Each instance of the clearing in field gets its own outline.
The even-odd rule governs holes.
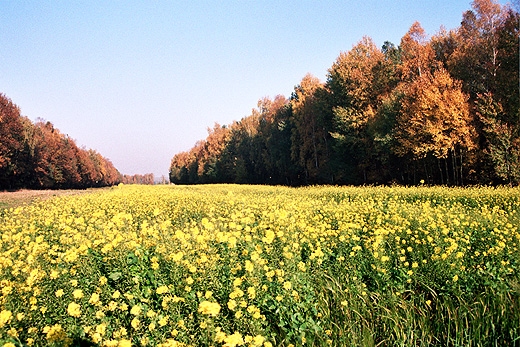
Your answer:
[[[23,190],[13,191],[14,192],[6,191],[0,191],[0,209],[11,208],[32,203],[38,200],[44,200],[55,197],[62,196],[76,195],[85,193],[92,192],[92,189],[86,190],[49,190],[51,189],[43,190],[27,190]]]

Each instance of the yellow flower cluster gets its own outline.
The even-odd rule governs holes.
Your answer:
[[[201,186],[122,186],[85,195],[50,200],[0,212],[0,342],[13,337],[27,344],[41,345],[52,341],[64,344],[82,335],[102,346],[156,345],[161,346],[219,345],[224,346],[270,346],[276,342],[280,331],[294,328],[300,332],[288,335],[287,343],[302,344],[308,334],[331,336],[335,322],[319,322],[323,310],[316,307],[323,283],[334,280],[341,293],[353,293],[364,300],[378,290],[387,288],[399,295],[413,290],[415,282],[424,281],[430,287],[457,288],[486,280],[518,276],[520,210],[517,205],[520,195],[517,189],[473,188],[469,189],[374,187],[321,187],[295,188],[225,185]],[[348,310],[347,302],[338,296],[341,309]],[[434,298],[428,298],[425,305],[435,305]],[[282,328],[272,324],[291,324]]]
[[[204,315],[217,316],[219,313],[221,308],[219,304],[214,302],[204,301],[202,302],[201,302],[199,306],[198,311]]]

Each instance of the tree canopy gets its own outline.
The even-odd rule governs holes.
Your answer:
[[[262,98],[251,114],[227,126],[215,125],[206,139],[200,141],[189,151],[176,154],[171,161],[170,181],[176,183],[230,182],[297,185],[306,184],[380,184],[388,183],[413,184],[419,183],[456,185],[475,184],[518,184],[520,180],[520,161],[519,11],[508,5],[503,6],[494,0],[474,0],[469,11],[463,12],[460,27],[450,30],[442,29],[430,38],[419,23],[414,23],[397,46],[388,41],[379,49],[370,37],[364,37],[347,52],[341,52],[328,71],[325,83],[309,74],[301,80],[290,97]]]
[[[77,188],[98,187],[112,185],[120,182],[121,175],[110,161],[94,150],[78,147],[73,139],[57,130],[50,121],[39,120],[34,123],[20,114],[20,109],[6,96],[0,93],[0,190],[26,188],[42,189],[53,188]]]

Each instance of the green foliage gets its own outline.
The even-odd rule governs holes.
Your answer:
[[[496,175],[510,184],[520,182],[520,142],[518,125],[511,124],[504,121],[505,117],[502,106],[494,100],[489,93],[484,95],[479,95],[477,105],[477,114],[483,125],[484,134],[487,141],[487,148],[485,152],[493,163]]]

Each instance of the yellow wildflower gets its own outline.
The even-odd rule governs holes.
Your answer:
[[[83,291],[81,289],[77,289],[73,291],[73,297],[76,299],[81,299],[83,296]]]
[[[4,327],[10,321],[12,317],[12,312],[8,310],[2,310],[0,313],[0,328]]]
[[[55,270],[52,270],[49,276],[52,279],[57,279],[59,276],[59,272]]]
[[[256,335],[253,339],[252,343],[253,343],[254,346],[260,346],[264,343],[265,339],[264,337],[260,335]]]
[[[199,312],[206,315],[216,316],[219,314],[221,306],[217,303],[215,303],[207,301],[204,301],[199,304],[199,307],[198,312]]]
[[[64,292],[63,289],[59,289],[55,292],[55,296],[59,298],[59,297],[63,296]]]
[[[67,311],[68,314],[73,317],[79,317],[81,316],[81,312],[80,305],[74,302],[70,302],[68,306]]]
[[[139,319],[135,317],[131,322],[131,326],[135,329],[137,329],[138,328],[140,324],[140,320]]]
[[[151,322],[148,327],[149,332],[150,331],[154,331],[156,327],[155,323],[153,322]]]
[[[239,346],[244,344],[244,341],[241,334],[237,332],[236,332],[233,334],[228,336],[224,339],[224,343],[223,347],[232,347]]]
[[[161,318],[158,322],[158,323],[160,327],[164,327],[168,323],[168,319],[169,317],[167,316],[165,316]]]
[[[14,337],[18,337],[18,332],[14,327],[10,329],[7,332],[8,335]]]
[[[254,271],[254,265],[251,261],[247,260],[246,259],[245,266],[246,271],[250,272],[250,273]]]
[[[114,299],[116,299],[120,298],[121,294],[117,289],[113,294],[112,297]]]
[[[228,308],[233,311],[236,308],[237,304],[235,300],[234,299],[230,299],[227,304]]]
[[[106,332],[106,325],[107,327],[106,323],[102,323],[102,324],[97,325],[95,331],[97,332],[95,333],[99,333],[102,336],[104,336]]]
[[[161,286],[156,289],[156,293],[159,294],[164,294],[168,292],[168,287],[166,285],[162,285],[164,286]]]
[[[90,298],[89,301],[90,304],[94,305],[98,305],[100,302],[100,297],[98,293],[93,293]]]
[[[135,305],[131,308],[130,312],[131,314],[136,316],[140,314],[142,310],[140,305]]]
[[[256,295],[256,292],[255,287],[249,287],[247,290],[249,299],[255,299]]]
[[[225,333],[220,330],[220,328],[218,328],[218,331],[216,328],[215,341],[221,343],[227,338],[225,337],[227,337]]]

